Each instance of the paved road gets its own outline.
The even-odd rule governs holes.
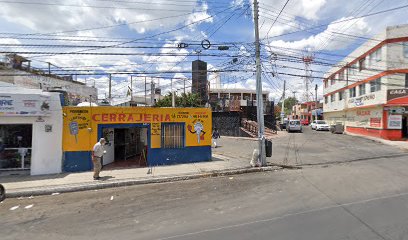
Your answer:
[[[322,240],[333,239],[337,240],[350,239],[408,239],[408,157],[397,149],[359,138],[342,135],[335,135],[325,132],[312,132],[307,130],[302,134],[291,134],[274,141],[274,161],[285,161],[285,151],[290,150],[286,161],[291,164],[303,164],[305,168],[298,170],[289,170],[193,180],[189,181],[139,186],[18,199],[8,199],[0,204],[0,232],[2,240],[15,239],[152,239],[231,239]],[[254,146],[257,142],[222,138],[221,145],[216,151],[230,151],[238,156]],[[357,159],[365,160],[330,164],[332,162]],[[299,152],[294,154],[293,148]]]
[[[285,239],[289,240],[366,239],[408,239],[408,165],[406,156],[388,159],[375,159],[367,161],[331,165],[327,167],[315,166],[297,170],[285,170],[273,172],[202,179],[181,182],[128,187],[21,199],[8,199],[0,204],[0,231],[2,240],[15,239],[155,239]],[[12,210],[16,206],[20,207]]]
[[[363,138],[341,134],[333,134],[329,132],[319,131],[313,131],[308,127],[304,127],[304,133],[291,133],[273,140],[273,156],[267,160],[270,162],[288,165],[307,165],[354,161],[367,160],[382,157],[390,157],[402,155],[408,153],[403,151],[398,148],[385,145],[369,140]],[[248,140],[225,138],[220,138],[220,148],[214,149],[214,153],[221,154],[238,158],[251,159],[253,149],[257,147],[257,142],[252,140]]]

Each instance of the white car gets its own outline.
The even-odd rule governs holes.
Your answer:
[[[316,131],[322,130],[327,131],[331,130],[330,129],[330,126],[325,122],[327,121],[321,120],[317,120],[315,126]]]
[[[310,125],[312,130],[315,130],[316,128],[316,124],[317,120],[314,120]]]

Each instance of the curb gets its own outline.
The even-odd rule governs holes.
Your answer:
[[[28,189],[17,189],[8,193],[6,189],[6,198],[13,198],[34,196],[45,195],[50,195],[54,193],[63,193],[83,191],[101,189],[146,184],[171,182],[204,178],[213,177],[242,174],[246,173],[250,173],[272,171],[281,169],[281,167],[273,166],[263,167],[247,168],[224,170],[194,174],[175,176],[167,176],[154,178],[142,179],[127,179],[108,182],[102,182],[81,184],[63,185],[55,186],[43,187]]]
[[[405,151],[408,151],[408,148],[406,147],[400,146],[387,141],[379,138],[364,136],[356,134],[345,132],[343,133],[346,135],[357,137],[363,138],[369,140],[386,145],[395,147]]]

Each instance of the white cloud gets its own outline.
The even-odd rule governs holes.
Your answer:
[[[186,23],[192,31],[194,31],[196,27],[196,25],[191,23],[200,22],[200,23],[205,22],[209,23],[213,22],[213,17],[212,17],[207,13],[208,7],[207,3],[203,2],[199,10],[199,11],[191,13],[188,18],[186,22]]]
[[[189,12],[188,22],[199,20],[210,16],[207,13],[208,6],[205,2],[197,8],[197,2],[191,2],[187,4],[181,4],[177,6],[168,5],[166,0],[157,0],[153,3],[147,0],[140,0],[146,3],[115,2],[113,7],[113,3],[105,2],[97,2],[89,0],[74,0],[58,5],[44,5],[28,4],[24,5],[15,3],[2,3],[0,10],[0,17],[9,22],[19,24],[36,32],[57,32],[78,29],[106,26],[126,23],[129,28],[134,30],[139,33],[160,29],[170,28],[180,23],[183,23]],[[40,3],[49,4],[55,4],[55,1],[49,0],[44,0]],[[162,20],[152,21],[148,21],[159,18],[163,18]],[[213,18],[209,18],[206,22],[211,22]],[[99,34],[101,30],[97,30]]]
[[[352,44],[355,40],[354,38],[346,37],[342,37],[342,35],[334,34],[332,33],[340,32],[338,33],[353,35],[364,35],[370,32],[371,29],[366,22],[362,19],[356,21],[352,21],[342,22],[350,18],[342,18],[328,25],[327,29],[319,33],[300,40],[290,41],[286,41],[282,40],[272,41],[270,44],[271,47],[280,47],[292,49],[296,49],[303,50],[301,49],[322,50],[337,50],[342,49]]]

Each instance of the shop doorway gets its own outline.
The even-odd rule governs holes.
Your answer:
[[[128,168],[135,167],[145,167],[147,164],[148,136],[147,131],[147,127],[140,127],[136,125],[126,126],[114,125],[116,126],[102,128],[102,135],[107,141],[105,148],[107,152],[102,160],[104,169]]]
[[[0,170],[26,170],[30,169],[31,164],[32,146],[32,124],[4,124],[0,126]]]
[[[408,115],[406,114],[402,116],[402,134],[403,138],[408,138]]]

